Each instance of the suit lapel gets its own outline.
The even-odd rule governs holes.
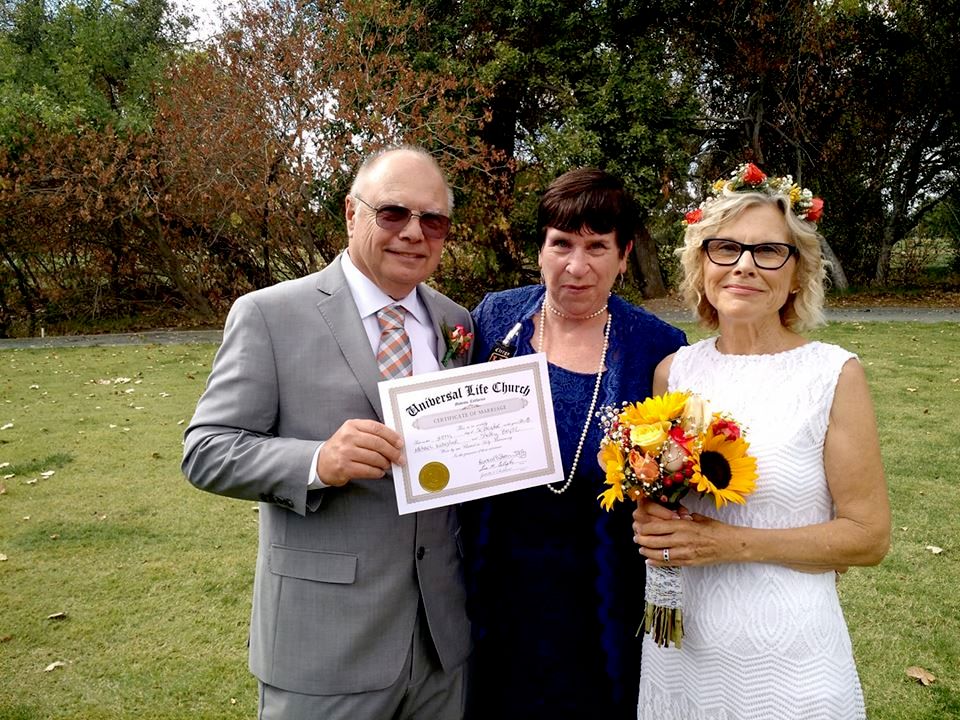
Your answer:
[[[436,300],[436,293],[433,289],[426,285],[421,283],[418,287],[418,293],[427,310],[436,334],[436,344],[435,355],[443,370],[442,360],[446,352],[446,348],[445,335],[441,323],[445,321],[441,316],[440,309]]]
[[[379,372],[365,331],[355,303],[351,294],[341,267],[339,254],[330,265],[318,274],[318,289],[322,297],[316,306],[328,326],[334,338],[339,345],[349,369],[353,374],[382,422],[383,415],[378,388]]]

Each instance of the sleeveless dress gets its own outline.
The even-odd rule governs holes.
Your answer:
[[[866,716],[848,632],[836,592],[835,572],[803,573],[772,564],[744,563],[682,568],[684,636],[681,648],[659,648],[647,635],[644,641],[638,717],[645,720],[847,720]],[[716,337],[679,350],[671,366],[668,389],[694,391],[709,401],[714,409],[730,413],[743,427],[758,464],[757,488],[743,506],[729,504],[718,510],[712,500],[690,495],[683,503],[692,510],[735,525],[768,528],[788,528],[820,523],[834,518],[832,499],[825,480],[823,446],[835,389],[842,367],[854,355],[837,346],[816,342],[773,355],[723,355],[716,350]]]
[[[635,598],[644,592],[644,562],[632,541],[632,504],[623,504],[606,513],[596,498],[606,486],[596,457],[602,432],[596,418],[591,418],[575,475],[568,489],[559,496],[542,486],[464,503],[460,508],[468,604],[475,645],[471,660],[466,713],[469,720],[569,720],[598,717],[607,720],[632,720],[636,712],[641,642],[635,635],[643,608],[635,608]],[[660,360],[686,342],[682,332],[615,296],[608,301],[612,320],[608,352],[596,407],[649,396],[653,370]],[[485,361],[492,347],[519,321],[524,325],[517,343],[517,356],[536,352],[532,318],[541,311],[544,287],[530,286],[487,295],[473,313],[476,333],[475,359]],[[573,372],[551,364],[547,367],[565,476],[569,470],[586,421],[597,374]]]

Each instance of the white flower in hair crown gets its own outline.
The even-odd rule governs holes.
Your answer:
[[[808,222],[815,223],[822,217],[824,204],[822,199],[814,196],[808,188],[802,188],[793,181],[792,176],[772,177],[768,176],[753,163],[744,163],[734,170],[729,180],[717,179],[710,188],[710,197],[704,200],[699,207],[685,214],[685,224],[695,224],[702,219],[704,210],[716,199],[725,195],[738,192],[758,192],[773,196],[785,196],[789,201],[791,210],[799,218]]]

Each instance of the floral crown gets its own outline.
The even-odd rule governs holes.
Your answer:
[[[685,214],[685,224],[695,224],[701,220],[705,209],[713,202],[720,197],[738,192],[758,192],[773,196],[782,196],[788,199],[792,210],[797,217],[808,222],[815,223],[822,217],[824,203],[822,199],[814,196],[809,189],[801,187],[793,182],[792,176],[788,175],[781,177],[769,177],[753,163],[744,163],[732,172],[730,180],[718,179],[711,185],[709,197],[702,202],[699,207]]]

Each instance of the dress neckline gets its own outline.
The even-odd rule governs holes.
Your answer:
[[[711,353],[723,358],[750,360],[757,359],[786,357],[790,355],[815,345],[817,341],[808,340],[802,344],[792,348],[771,353],[748,353],[744,354],[732,353],[724,353],[718,349],[717,344],[720,336],[715,336],[708,339],[708,347]]]

